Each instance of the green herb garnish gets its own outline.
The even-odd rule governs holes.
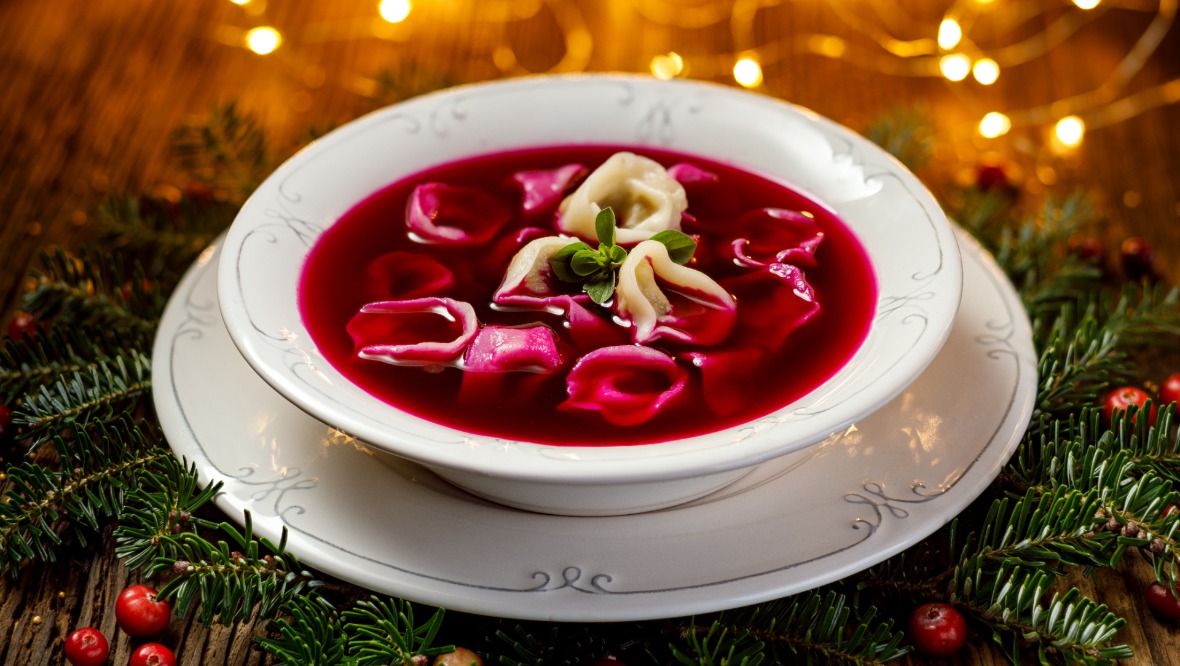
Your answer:
[[[608,302],[615,291],[618,269],[626,259],[627,251],[616,244],[616,219],[612,208],[608,207],[601,210],[595,218],[595,229],[599,245],[596,250],[584,242],[576,241],[562,248],[550,257],[549,264],[554,274],[563,282],[579,284],[595,303],[602,305]],[[691,259],[697,243],[689,236],[677,230],[666,230],[656,233],[651,239],[662,243],[667,247],[670,258],[678,264],[685,264]]]

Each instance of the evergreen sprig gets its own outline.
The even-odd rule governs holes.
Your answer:
[[[119,331],[124,337],[125,345],[150,350],[151,341],[166,300],[161,290],[145,278],[142,272],[134,268],[129,272],[109,253],[94,249],[87,250],[76,257],[59,248],[51,252],[42,253],[43,268],[33,274],[34,286],[24,297],[22,309],[36,317],[41,323],[67,327],[80,327]]]
[[[221,482],[201,484],[197,475],[195,463],[188,464],[174,457],[170,457],[156,469],[146,470],[139,480],[139,484],[126,494],[126,507],[115,530],[116,554],[131,569],[144,569],[160,558],[178,559],[182,548],[178,538],[181,533],[195,534],[201,529],[214,530],[219,524],[197,517],[197,512],[216,496],[222,486]]]
[[[497,663],[507,666],[577,666],[586,662],[588,658],[605,655],[608,651],[602,631],[592,631],[586,624],[556,624],[537,622],[510,622],[501,620],[491,637],[487,640],[489,651],[497,654]]]
[[[272,167],[273,159],[269,150],[267,138],[255,116],[241,112],[233,102],[212,110],[210,117],[198,119],[180,126],[173,134],[173,149],[190,175],[210,188],[216,197],[229,202],[240,204],[254,191]]]
[[[54,562],[58,550],[67,535],[84,546],[102,524],[118,518],[123,510],[126,495],[146,471],[169,463],[173,458],[171,452],[161,447],[141,429],[127,422],[99,428],[94,439],[77,440],[58,437],[54,441],[61,469],[29,461],[10,466],[6,472],[9,485],[0,504],[0,570],[6,570],[14,577],[18,575],[22,564],[30,560]]]
[[[429,619],[419,625],[415,623],[413,605],[401,599],[384,599],[372,596],[342,613],[345,634],[348,638],[349,655],[355,658],[358,666],[378,666],[386,664],[412,663],[416,655],[431,656],[455,651],[453,645],[433,646],[441,627],[445,612],[442,608],[435,609]]]
[[[96,422],[105,422],[127,413],[151,393],[151,361],[144,353],[136,350],[130,350],[109,358],[103,358],[83,369],[76,369],[48,385],[42,385],[36,391],[25,396],[14,416],[14,423],[28,427],[25,436],[34,438],[41,432],[68,427],[86,429]]]
[[[987,625],[994,640],[1015,664],[1020,664],[1022,655],[1031,650],[1041,664],[1068,663],[1112,664],[1114,660],[1133,656],[1133,651],[1126,645],[1109,643],[1126,621],[1112,614],[1107,607],[1082,596],[1075,587],[1062,594],[1055,593],[1046,601],[1056,577],[1047,571],[1010,561],[1002,563],[998,571],[991,570],[982,555],[966,559],[956,570],[951,601]]]
[[[281,616],[269,622],[269,629],[278,636],[260,636],[255,639],[257,644],[274,657],[277,666],[356,666],[357,658],[347,656],[347,638],[337,610],[319,596],[294,596],[285,601],[281,609]],[[404,662],[387,662],[399,665]]]
[[[175,575],[159,589],[159,597],[175,600],[176,613],[183,616],[195,608],[198,621],[207,626],[215,622],[227,625],[247,620],[256,612],[263,618],[270,618],[284,601],[297,596],[316,593],[322,584],[313,573],[304,569],[295,555],[286,551],[287,533],[285,527],[278,545],[264,538],[254,539],[251,515],[247,511],[242,532],[226,521],[217,524],[217,541],[212,541],[195,532],[181,531],[169,541],[168,552],[155,558],[150,571],[151,575],[170,574]]]
[[[673,656],[685,666],[719,666],[725,664],[746,664],[753,666],[763,663],[874,665],[900,657],[910,651],[903,645],[904,633],[894,630],[892,619],[878,619],[876,609],[871,607],[863,613],[854,613],[846,595],[830,590],[814,591],[777,601],[721,613],[717,619],[707,625],[691,625],[680,630],[681,640],[671,646]]]

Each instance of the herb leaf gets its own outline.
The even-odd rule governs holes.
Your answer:
[[[574,272],[570,265],[572,258],[577,252],[586,250],[593,251],[590,246],[581,242],[574,242],[565,246],[552,255],[549,260],[550,267],[556,277],[563,282],[580,283],[584,281],[583,277]]]
[[[572,271],[579,276],[586,277],[592,276],[606,267],[606,260],[600,252],[589,249],[576,251],[572,257],[569,264]]]
[[[549,265],[554,275],[563,282],[581,284],[582,290],[590,296],[593,301],[601,305],[607,303],[615,292],[617,268],[625,261],[627,254],[625,249],[615,244],[616,236],[615,217],[612,209],[608,207],[601,210],[595,217],[595,229],[600,245],[596,250],[584,242],[575,241],[563,247],[549,257]]]
[[[595,225],[596,235],[601,245],[608,247],[615,246],[616,232],[616,219],[612,208],[608,207],[599,211],[595,219]]]
[[[616,284],[616,276],[614,270],[606,270],[597,274],[586,283],[583,288],[593,301],[599,304],[604,304],[610,299],[614,292]]]
[[[667,249],[669,256],[675,263],[683,265],[690,261],[695,251],[696,242],[692,237],[677,230],[668,229],[655,234],[650,238],[663,244]]]

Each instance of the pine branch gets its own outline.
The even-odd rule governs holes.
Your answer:
[[[234,103],[214,109],[209,119],[189,123],[177,129],[173,134],[173,147],[182,164],[196,180],[210,187],[217,198],[239,205],[256,189],[272,166],[265,134],[254,116],[240,112]]]
[[[577,666],[584,663],[588,656],[607,654],[607,649],[601,632],[591,631],[586,625],[568,624],[552,624],[535,622],[510,624],[502,619],[489,642],[503,653],[498,655],[498,663],[508,666]]]
[[[0,345],[0,402],[11,407],[17,403],[18,399],[40,387],[51,383],[60,375],[81,372],[86,373],[95,367],[98,361],[116,356],[133,356],[136,350],[124,346],[115,331],[107,330],[55,329],[40,332],[35,338],[19,340],[7,338]]]
[[[148,283],[140,271],[125,272],[111,255],[95,250],[90,250],[77,257],[59,249],[42,255],[43,270],[34,272],[35,287],[25,295],[22,309],[32,314],[42,323],[65,327],[117,330],[124,335],[128,345],[150,350],[152,338],[165,304],[165,298],[158,286]]]
[[[88,533],[93,534],[103,522],[119,518],[126,493],[135,486],[143,473],[171,458],[171,453],[157,445],[140,430],[126,423],[102,429],[94,440],[73,441],[61,438],[54,440],[62,463],[60,472],[30,461],[12,466],[5,471],[11,485],[0,504],[0,570],[7,569],[15,578],[19,573],[19,566],[29,560],[55,561],[57,548],[63,541],[63,535],[68,531],[84,544]]]
[[[933,152],[934,137],[928,112],[899,107],[892,110],[879,120],[869,125],[866,129],[865,136],[894,156],[911,170],[917,171],[928,162]]]
[[[1144,289],[1128,285],[1116,301],[1100,295],[1092,296],[1077,317],[1073,308],[1066,306],[1055,317],[1034,320],[1034,340],[1040,350],[1038,375],[1041,379],[1030,435],[1039,435],[1048,418],[1062,416],[1098,404],[1101,393],[1110,387],[1129,382],[1133,375],[1132,364],[1128,362],[1129,352],[1148,344],[1165,345],[1172,343],[1180,345],[1180,290]]]
[[[1032,649],[1041,664],[1066,663],[1113,664],[1114,660],[1133,656],[1133,652],[1126,644],[1106,645],[1126,622],[1101,605],[1085,597],[1074,587],[1062,595],[1054,593],[1046,604],[1044,600],[1055,577],[1041,569],[1029,569],[1013,562],[1004,562],[996,573],[988,572],[983,556],[969,559],[956,569],[952,602],[989,626],[994,640],[1014,663],[1020,663],[1021,653]]]
[[[877,621],[875,608],[869,608],[862,616],[854,617],[846,596],[830,590],[826,593],[815,591],[750,608],[724,612],[718,619],[707,627],[693,625],[681,630],[681,643],[670,646],[674,657],[683,664],[701,666],[744,663],[753,666],[767,659],[771,663],[829,664],[836,663],[862,665],[877,664],[901,657],[909,651],[902,644],[903,634],[893,630],[891,620]]]
[[[349,655],[356,659],[357,666],[378,666],[386,664],[405,664],[416,663],[415,657],[436,655],[455,651],[453,645],[436,647],[432,646],[441,627],[445,611],[440,608],[435,610],[430,619],[420,625],[415,624],[412,604],[401,599],[382,599],[372,595],[368,600],[361,600],[353,608],[343,611],[344,631],[348,639]]]
[[[130,261],[145,267],[145,275],[162,282],[162,287],[166,292],[178,281],[181,274],[214,240],[232,221],[238,206],[206,197],[182,194],[178,201],[161,200],[129,195],[112,195],[101,204],[95,214],[102,245],[116,252],[125,266]]]
[[[129,412],[150,394],[151,384],[150,359],[140,352],[132,351],[119,356],[102,359],[86,368],[60,378],[51,385],[41,385],[37,391],[26,396],[14,414],[14,422],[27,427],[26,436],[33,437],[68,427],[88,428],[95,422],[109,421]]]
[[[177,559],[181,548],[177,541],[180,532],[195,532],[199,529],[215,529],[217,524],[194,515],[220,491],[222,483],[199,484],[195,463],[187,466],[183,461],[170,457],[155,470],[148,470],[143,474],[139,485],[126,494],[126,507],[115,530],[116,554],[131,569],[145,568],[159,558]]]
[[[269,627],[279,638],[259,637],[254,640],[264,650],[275,657],[275,663],[279,666],[357,666],[356,658],[346,656],[348,641],[338,614],[334,608],[318,596],[293,596],[281,605],[282,616],[272,621]],[[387,662],[393,664],[401,662]]]
[[[286,551],[286,529],[279,543],[275,544],[264,538],[255,540],[253,536],[252,518],[247,511],[243,533],[227,522],[218,524],[218,533],[225,539],[212,542],[193,532],[182,531],[172,539],[171,547],[176,554],[157,557],[152,566],[150,575],[172,572],[177,575],[159,589],[159,597],[176,599],[176,613],[184,616],[193,608],[197,608],[197,620],[208,626],[215,621],[227,625],[247,620],[257,610],[260,617],[270,618],[284,601],[297,596],[314,594],[322,584],[312,573],[303,569],[295,556]],[[231,550],[231,542],[241,550]]]

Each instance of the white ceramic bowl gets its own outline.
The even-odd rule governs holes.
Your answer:
[[[418,462],[461,487],[489,499],[523,509],[569,515],[613,515],[657,509],[700,497],[741,477],[762,462],[814,443],[845,429],[895,397],[926,368],[948,336],[962,291],[960,255],[950,223],[925,187],[897,161],[866,139],[809,111],[761,95],[706,83],[607,75],[519,79],[460,87],[410,100],[351,122],[308,146],[282,166],[251,196],[228,232],[217,276],[220,305],[232,340],[261,377],[301,409],[382,451]],[[856,235],[867,252],[878,281],[878,303],[871,329],[861,348],[840,372],[803,398],[753,422],[675,441],[633,446],[569,447],[510,441],[462,432],[404,413],[356,387],[321,357],[300,318],[295,293],[305,256],[321,232],[371,193],[410,174],[464,157],[519,148],[563,144],[607,144],[661,148],[726,162],[780,178],[834,211]]]

